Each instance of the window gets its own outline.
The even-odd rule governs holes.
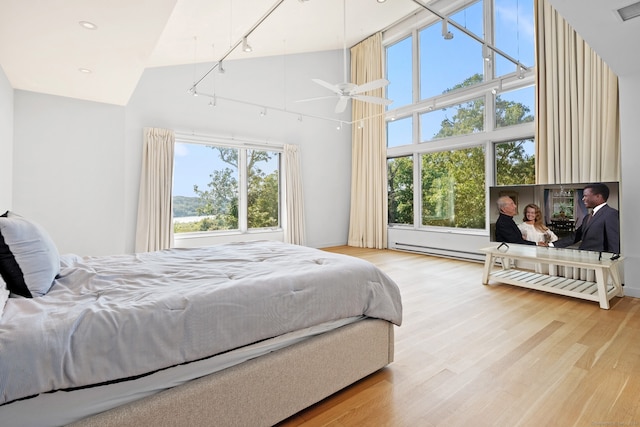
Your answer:
[[[393,64],[408,60],[408,63],[404,63],[404,67],[387,67],[386,73],[387,79],[391,82],[387,87],[387,98],[393,100],[393,108],[397,108],[403,106],[413,103],[412,94],[412,37],[410,36],[390,46],[386,50],[386,62]]]
[[[447,25],[447,30],[453,35],[453,39],[444,39],[442,21],[437,21],[420,31],[419,43],[420,57],[420,99],[426,99],[483,81],[483,45],[465,33],[459,30],[452,25]],[[482,34],[482,0],[465,8],[460,12],[452,17],[453,21],[458,22],[456,18],[466,18],[466,23],[473,23],[480,35]],[[464,52],[464,54],[453,54],[453,52]],[[481,78],[474,78],[477,74]]]
[[[494,31],[495,45],[500,50],[526,66],[530,67],[534,66],[534,37],[533,0],[527,0],[494,0],[494,17],[495,27]],[[497,54],[495,58],[496,65],[495,75],[498,77],[513,73],[516,69],[514,64],[503,56]]]
[[[522,89],[496,94],[495,107],[496,117],[495,119],[496,127],[503,127],[532,122],[534,121],[535,101],[534,87],[530,86]]]
[[[401,119],[393,120],[387,122],[387,146],[390,147],[402,145],[411,144],[413,140],[412,132],[413,124],[413,117],[409,116]]]
[[[388,195],[388,203],[389,207],[388,212],[388,224],[413,224],[413,217],[414,213],[413,202],[413,158],[409,156],[393,158],[387,159]]]
[[[485,222],[485,212],[484,151],[482,147],[470,148],[422,154],[422,225],[438,226],[460,228],[484,228]]]
[[[386,113],[389,204],[389,224],[417,229],[439,227],[458,230],[463,233],[473,230],[487,230],[487,192],[490,185],[525,184],[535,180],[535,146],[534,133],[535,96],[533,0],[453,0],[439,5],[434,3],[390,29],[382,36],[388,35],[386,63],[390,91],[394,88],[393,96],[403,102],[391,104]],[[444,8],[439,11],[449,21],[445,28],[441,19],[426,8]]]
[[[174,233],[201,232],[218,232],[232,230],[244,232],[248,230],[279,227],[280,197],[280,153],[276,151],[196,143],[176,142],[174,166],[173,199]]]
[[[534,139],[525,139],[500,143],[495,144],[496,174],[496,185],[510,185],[535,184],[534,147]]]
[[[472,133],[482,131],[484,127],[484,97],[482,97],[460,104],[434,111],[429,111],[420,115],[421,133],[421,142],[427,141],[459,135],[471,134]]]

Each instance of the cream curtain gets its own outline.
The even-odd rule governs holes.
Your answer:
[[[300,163],[298,146],[289,144],[285,144],[284,149],[284,187],[286,211],[284,228],[285,230],[285,242],[300,245],[305,245],[306,241],[305,231],[304,210],[302,178]]]
[[[173,247],[172,202],[172,190],[175,135],[173,130],[151,128],[144,128],[144,143],[139,195],[135,252],[142,252],[154,251]]]
[[[535,0],[537,74],[536,182],[540,184],[571,183],[620,180],[620,149],[618,95],[618,78],[603,61],[551,6],[548,0]]]
[[[383,249],[387,247],[387,188],[386,165],[386,136],[384,114],[384,106],[354,100],[352,107],[352,168],[350,220],[348,242],[349,246]],[[361,84],[384,77],[382,38],[382,33],[377,33],[355,46],[351,50],[351,81],[356,84]],[[366,93],[375,96],[384,96],[383,88]]]

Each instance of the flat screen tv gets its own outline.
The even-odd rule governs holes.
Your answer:
[[[539,206],[542,212],[545,224],[550,228],[561,238],[571,233],[580,226],[588,211],[582,200],[583,190],[588,183],[573,183],[571,184],[550,184],[530,185],[496,186],[490,187],[490,219],[491,241],[495,243],[495,223],[499,214],[497,203],[498,198],[502,196],[508,196],[513,199],[517,207],[517,213],[514,217],[514,221],[519,224],[523,222],[523,209],[528,204],[533,203]],[[603,182],[608,186],[610,193],[607,204],[620,211],[619,182]]]

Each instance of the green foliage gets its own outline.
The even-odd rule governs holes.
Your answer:
[[[535,157],[531,155],[527,155],[524,149],[524,145],[530,141],[524,140],[513,141],[496,145],[496,185],[503,185],[535,184]]]
[[[423,154],[421,158],[421,174],[422,225],[426,225],[465,228],[485,228],[485,154],[482,146],[468,148]],[[413,164],[412,157],[388,159],[388,170],[389,223],[402,224],[412,224],[414,212],[413,199]],[[497,183],[501,185],[535,183],[534,156],[527,155],[524,147],[528,140],[501,143],[496,145],[496,157]],[[459,104],[452,117],[444,119],[435,138],[445,138],[457,135],[467,135],[484,130],[485,97]],[[504,100],[497,96],[496,101],[496,122],[499,127],[508,126],[534,121],[528,107],[522,104]],[[446,92],[470,86],[482,81],[482,74],[475,74]]]
[[[393,224],[413,224],[413,216],[414,212],[413,199],[413,161],[412,157],[402,157],[398,158],[388,159],[387,166],[388,188],[388,223]]]
[[[180,200],[181,205],[188,205],[190,214],[195,208],[195,214],[180,216],[199,216],[204,218],[191,222],[175,222],[174,227],[174,233],[238,229],[238,199],[239,189],[238,174],[239,158],[237,149],[217,147],[209,147],[218,151],[219,158],[230,166],[220,170],[215,170],[210,175],[211,179],[204,190],[194,185],[195,200]],[[248,228],[278,227],[279,223],[279,176],[278,169],[268,175],[260,169],[260,163],[269,161],[273,154],[263,151],[247,150],[248,206]],[[177,197],[173,199],[175,207]],[[187,212],[187,208],[180,211]]]
[[[428,225],[467,228],[484,228],[485,218],[484,164],[485,156],[481,146],[464,149],[431,153],[422,155],[422,225]]]

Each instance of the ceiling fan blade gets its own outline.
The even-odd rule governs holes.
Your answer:
[[[328,95],[330,96],[325,96],[310,98],[303,99],[295,101],[296,102],[300,103],[301,102],[306,102],[319,100],[326,99],[335,99],[335,95]]]
[[[353,94],[357,94],[362,93],[384,87],[389,84],[389,81],[385,79],[380,79],[359,85],[350,93]]]
[[[345,111],[349,98],[350,97],[342,96],[341,96],[335,108],[335,113],[341,113]]]
[[[337,85],[331,84],[320,79],[312,79],[312,81],[332,91],[337,94],[341,95],[342,94],[340,90]]]
[[[352,95],[352,98],[360,101],[378,104],[384,105],[388,105],[392,103],[394,101],[384,98],[365,95]]]

